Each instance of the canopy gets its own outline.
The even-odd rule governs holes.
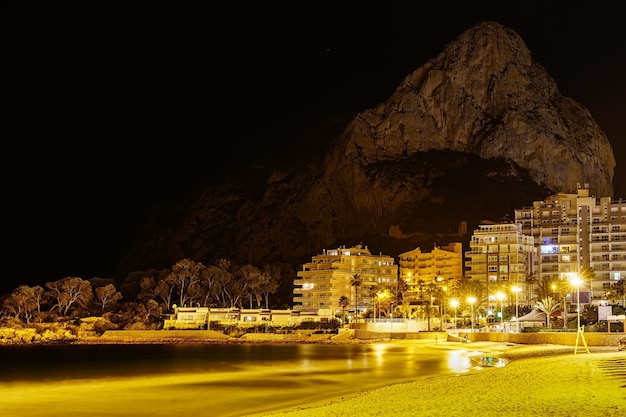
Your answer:
[[[546,314],[538,310],[532,310],[531,312],[523,316],[518,319],[519,322],[532,322],[545,323],[546,321]]]

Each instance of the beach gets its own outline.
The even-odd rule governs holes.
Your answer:
[[[437,345],[443,349],[463,349],[492,352],[494,356],[506,360],[506,365],[475,370],[467,373],[417,380],[413,382],[393,385],[287,409],[253,415],[257,417],[296,417],[377,416],[409,417],[422,416],[436,417],[467,416],[505,416],[509,417],[548,416],[587,416],[626,417],[626,352],[618,351],[616,347],[591,347],[589,353],[579,347],[575,354],[572,346],[546,345],[518,345],[488,342],[479,342],[460,344],[450,342]]]

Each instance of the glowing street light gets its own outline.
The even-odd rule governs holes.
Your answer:
[[[517,286],[513,286],[511,290],[515,293],[516,311],[515,315],[516,321],[516,332],[520,333],[519,332],[519,310],[518,295],[521,290],[521,288]]]
[[[581,326],[580,321],[580,313],[581,315],[580,306],[580,285],[582,284],[582,280],[578,274],[573,274],[570,279],[571,284],[576,287],[577,293],[577,335],[575,345],[574,354],[576,354],[578,350],[579,339],[581,339],[587,352],[590,353],[586,341],[584,337],[584,332]]]
[[[577,274],[573,274],[570,279],[571,284],[576,287],[577,293],[577,329],[580,329],[581,325],[580,324],[580,285],[582,284],[582,280],[580,278]]]
[[[470,296],[469,298],[468,296],[467,302],[470,303],[471,307],[471,331],[473,334],[474,330],[474,303],[476,302],[476,298],[472,296]]]
[[[454,324],[455,332],[457,329],[457,308],[459,304],[459,301],[455,299],[454,299],[450,301],[451,308],[452,306],[454,310]]]

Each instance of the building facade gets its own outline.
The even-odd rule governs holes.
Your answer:
[[[435,246],[433,250],[429,252],[423,252],[419,247],[411,251],[403,253],[399,255],[399,264],[400,278],[406,285],[403,294],[403,299],[412,304],[418,304],[424,301],[424,295],[423,286],[429,284],[435,284],[444,295],[450,288],[451,281],[460,279],[463,275],[463,254],[462,243],[455,242],[448,245],[439,246]]]
[[[588,186],[579,187],[576,194],[560,193],[549,197],[542,201],[535,201],[531,207],[526,207],[515,210],[515,222],[521,225],[524,233],[533,236],[538,243],[538,279],[565,282],[588,266],[594,271],[589,281],[581,283],[580,292],[584,295],[582,299],[600,304],[611,303],[619,300],[611,295],[616,282],[626,278],[626,201],[620,200],[612,201],[611,197],[596,198],[590,195]]]
[[[296,326],[306,322],[316,322],[325,323],[330,321],[334,317],[329,309],[301,310],[303,311],[287,310],[255,309],[223,308],[193,307],[176,307],[173,314],[168,314],[165,319],[163,329],[169,330],[210,329],[212,323],[223,325],[236,325],[242,327],[252,327],[261,325],[278,326]]]
[[[521,224],[512,223],[481,224],[473,233],[469,244],[471,248],[466,253],[465,276],[479,282],[484,283],[487,297],[487,310],[497,309],[498,301],[496,295],[499,291],[510,297],[512,293],[516,293],[516,303],[529,304],[532,297],[532,287],[528,287],[527,278],[536,273],[537,263],[537,251],[534,245],[534,238],[523,233]]]
[[[344,246],[334,249],[324,249],[322,254],[313,256],[311,262],[304,264],[301,271],[297,271],[297,277],[294,281],[294,310],[319,309],[332,309],[336,315],[340,315],[344,312],[340,302],[342,296],[348,297],[349,303],[348,308],[362,312],[368,309],[374,309],[374,301],[376,293],[388,290],[395,295],[397,289],[398,271],[393,257],[380,254],[376,255],[371,254],[367,246],[357,245],[348,249]]]

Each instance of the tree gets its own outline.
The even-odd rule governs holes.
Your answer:
[[[265,308],[268,309],[269,307],[269,295],[275,293],[279,289],[280,285],[281,271],[279,266],[266,264],[263,269],[263,272],[265,276],[261,289],[263,293],[265,300]]]
[[[263,282],[265,278],[261,272],[257,267],[247,264],[238,269],[236,276],[238,279],[242,281],[242,287],[249,298],[251,310],[253,307],[253,298],[256,299],[257,307],[260,307],[263,290]]]
[[[218,304],[224,307],[233,307],[233,298],[230,293],[230,289],[234,278],[232,270],[232,262],[226,258],[220,258],[217,263],[217,267],[223,272],[216,276],[216,292],[218,299]]]
[[[461,311],[464,318],[467,312],[471,315],[472,306],[467,301],[469,297],[474,297],[476,301],[473,309],[475,314],[479,310],[481,305],[484,304],[487,298],[485,292],[485,287],[481,282],[465,276],[462,276],[456,283],[454,287],[456,293],[461,303]],[[476,318],[472,317],[472,323]]]
[[[215,266],[211,265],[202,269],[200,272],[199,280],[192,290],[192,298],[203,306],[211,307],[212,300],[218,300],[218,286],[219,278],[223,271]]]
[[[535,304],[536,308],[546,314],[546,322],[549,329],[551,328],[551,322],[550,318],[552,313],[558,310],[560,306],[560,303],[555,301],[552,297],[548,296],[549,297],[543,299]]]
[[[535,292],[535,286],[538,282],[538,278],[536,274],[535,273],[531,273],[526,275],[525,279],[525,283],[527,287],[528,291],[528,297],[529,305],[532,305],[532,302],[533,298],[532,296]],[[540,299],[544,297],[537,297],[539,298],[534,298],[536,299]]]
[[[357,321],[358,319],[358,290],[362,283],[360,275],[357,273],[358,274],[354,274],[351,280],[351,284],[355,289],[355,304],[354,302],[355,308],[355,317]]]
[[[543,277],[535,281],[534,292],[537,300],[542,300],[548,297],[554,296],[557,288],[556,289],[557,281],[553,278],[549,278]]]
[[[396,298],[398,303],[402,303],[405,299],[404,294],[405,292],[409,291],[409,287],[408,283],[404,280],[400,279],[398,282]]]
[[[405,319],[411,316],[413,309],[413,308],[410,303],[410,299],[403,298],[399,306],[401,312],[404,319]]]
[[[97,287],[95,290],[96,299],[98,300],[102,308],[102,312],[104,312],[107,304],[114,303],[118,301],[122,298],[122,293],[118,292],[113,284],[108,284],[103,287]]]
[[[145,302],[150,299],[154,299],[156,294],[155,291],[156,287],[156,283],[154,277],[150,276],[144,276],[140,281],[139,285],[141,289],[136,298],[137,301],[141,302]]]
[[[179,293],[180,306],[185,306],[189,300],[188,293],[189,287],[193,286],[198,281],[200,274],[200,270],[205,266],[200,263],[187,259],[182,259],[175,264],[172,268],[172,270],[167,277],[167,281],[171,282],[173,286],[177,288]]]
[[[23,319],[28,323],[33,318],[33,313],[38,307],[38,299],[36,293],[37,292],[36,287],[32,287],[24,285],[20,285],[4,300],[3,305],[16,319]]]
[[[342,295],[339,299],[339,305],[342,310],[342,318],[344,325],[345,323],[345,314],[346,310],[349,305],[350,302],[348,297],[346,295]]]
[[[158,281],[154,289],[154,293],[155,297],[160,298],[168,311],[172,305],[172,300],[174,287],[167,279],[163,279]]]
[[[427,317],[427,330],[431,332],[431,316],[434,310],[433,301],[436,296],[435,294],[438,290],[438,286],[434,283],[427,283],[421,284],[420,282],[420,290],[422,301],[423,299],[423,294],[425,291],[427,298],[427,303],[421,305]]]
[[[48,294],[52,300],[56,301],[51,310],[57,308],[60,314],[67,315],[71,307],[75,304],[83,308],[87,308],[89,304],[93,299],[93,291],[90,282],[78,277],[67,277],[60,280],[46,283],[46,287],[49,289]]]
[[[618,297],[622,299],[622,305],[625,309],[626,307],[626,278],[622,277],[615,283],[613,285],[615,293]]]

